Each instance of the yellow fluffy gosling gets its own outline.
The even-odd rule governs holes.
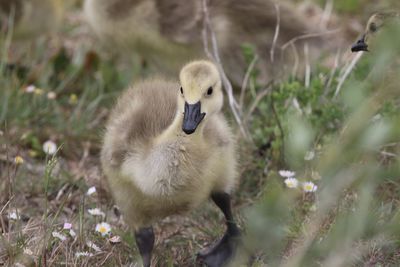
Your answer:
[[[235,143],[229,126],[221,111],[223,103],[223,95],[220,76],[215,65],[208,61],[195,61],[184,66],[180,72],[180,82],[158,79],[154,79],[138,83],[124,93],[119,99],[108,121],[101,156],[102,165],[115,201],[122,211],[125,219],[135,232],[137,245],[145,266],[150,266],[151,257],[154,241],[154,235],[151,225],[158,220],[174,214],[181,214],[193,209],[210,197],[225,215],[227,227],[225,235],[214,247],[199,255],[199,259],[209,266],[222,266],[233,254],[239,231],[233,220],[230,205],[230,194],[235,182],[236,174]]]
[[[397,23],[400,27],[400,13],[396,12],[378,12],[371,16],[368,21],[364,34],[362,36],[351,48],[352,52],[368,51],[368,49],[377,37],[376,37],[385,25],[390,24]]]

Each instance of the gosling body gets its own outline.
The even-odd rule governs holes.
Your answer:
[[[219,74],[215,65],[207,61],[197,61],[184,66],[180,75],[180,83],[157,79],[141,82],[126,91],[119,99],[110,117],[105,134],[101,158],[103,169],[116,202],[123,212],[125,220],[136,232],[138,239],[151,240],[152,232],[145,230],[158,220],[171,215],[182,214],[193,209],[210,197],[214,199],[215,194],[229,195],[235,185],[236,171],[235,146],[231,131],[221,112],[223,100]],[[145,265],[150,263],[148,253],[142,253]],[[230,225],[232,236],[236,236],[238,232],[236,226]],[[138,244],[139,250],[152,242],[146,240],[145,245]],[[225,256],[219,259],[223,261],[230,256]],[[141,235],[148,237],[141,239]]]

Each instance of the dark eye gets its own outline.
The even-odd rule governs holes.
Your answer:
[[[369,29],[371,32],[376,32],[377,31],[377,27],[375,23],[371,23]]]
[[[211,87],[209,87],[207,91],[207,95],[211,95],[213,92],[213,88]]]
[[[180,89],[181,94],[183,94],[183,88],[181,86]]]

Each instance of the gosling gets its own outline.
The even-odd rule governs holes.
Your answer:
[[[119,99],[110,116],[106,129],[101,155],[102,166],[115,201],[120,208],[128,225],[135,231],[136,242],[145,266],[150,266],[154,242],[153,223],[170,215],[185,213],[193,209],[210,197],[223,213],[225,217],[227,229],[222,239],[214,246],[198,254],[198,260],[210,266],[221,266],[227,263],[234,254],[239,238],[240,232],[232,216],[230,195],[235,183],[236,173],[235,143],[229,126],[221,111],[223,104],[223,95],[220,76],[217,68],[212,62],[202,60],[189,63],[182,68],[179,76],[180,82],[156,79],[141,82],[126,91]]]
[[[400,28],[400,13],[396,12],[379,12],[372,15],[369,19],[364,33],[361,37],[356,43],[352,45],[351,50],[353,52],[365,51],[369,51],[368,47],[369,48],[371,40],[376,39],[377,35],[385,25],[390,24],[396,23]]]

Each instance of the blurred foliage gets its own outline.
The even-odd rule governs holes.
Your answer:
[[[271,169],[266,175],[265,191],[254,208],[246,212],[249,251],[261,253],[263,260],[275,266],[363,266],[370,264],[374,266],[397,266],[400,262],[400,190],[400,164],[399,160],[400,144],[400,55],[400,27],[383,31],[371,52],[366,53],[346,81],[339,96],[335,98],[334,93],[341,71],[334,74],[333,83],[327,83],[330,73],[323,69],[312,76],[309,87],[304,87],[304,82],[294,79],[272,86],[272,94],[259,103],[251,122],[254,139],[259,147],[267,140],[274,140],[267,157],[275,157],[272,161],[280,161],[281,146],[285,140],[283,165],[296,172],[297,179],[311,180],[319,186],[315,195],[284,187],[283,178]],[[304,158],[310,150],[316,154],[310,159]],[[276,125],[279,119],[282,129]]]

